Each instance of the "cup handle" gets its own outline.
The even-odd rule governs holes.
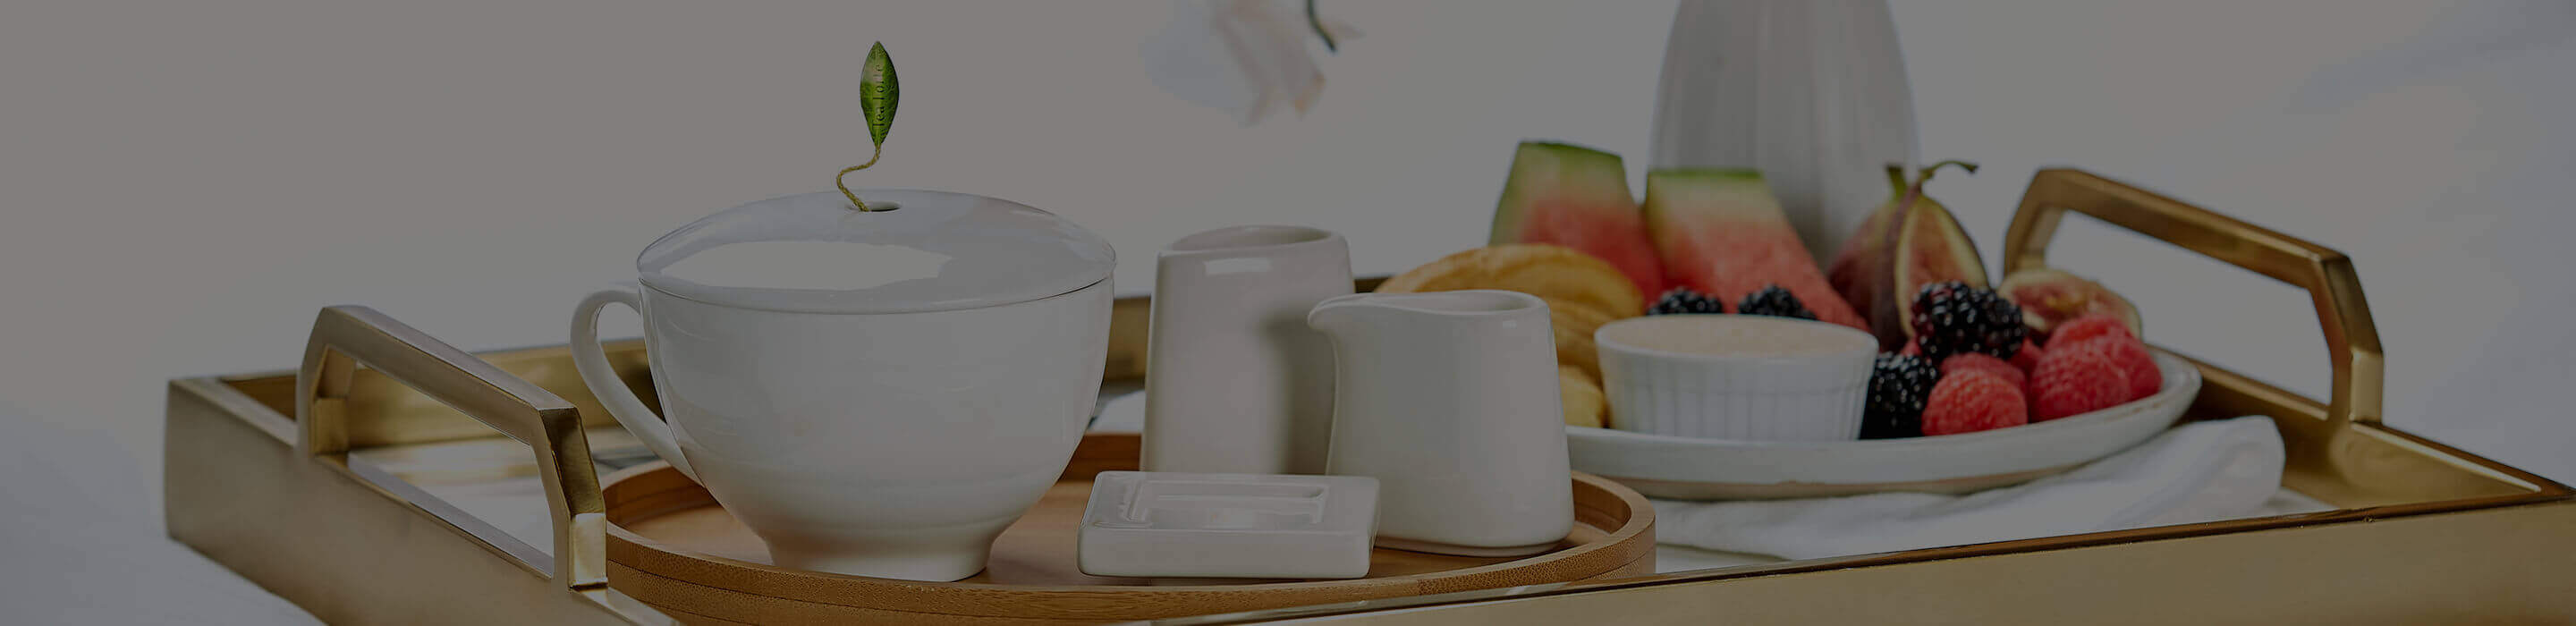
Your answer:
[[[570,339],[575,367],[587,386],[615,419],[661,458],[694,482],[698,476],[682,455],[668,424],[636,395],[617,374],[607,360],[597,335],[597,318],[602,309],[611,304],[622,304],[643,315],[644,309],[639,293],[633,289],[620,287],[591,293],[581,302],[572,321]]]

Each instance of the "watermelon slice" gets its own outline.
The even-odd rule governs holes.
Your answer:
[[[1573,145],[1547,142],[1521,142],[1509,178],[1496,209],[1489,244],[1538,243],[1565,246],[1605,260],[1634,282],[1640,294],[1651,301],[1664,290],[1665,273],[1636,202],[1629,189],[1623,161],[1618,155]]]
[[[1766,286],[1775,284],[1791,292],[1822,321],[1868,330],[1868,325],[1830,285],[1797,235],[1759,171],[1720,169],[1667,169],[1648,173],[1643,211],[1653,240],[1661,253],[1670,282],[1699,291],[1719,301],[1731,303]]]

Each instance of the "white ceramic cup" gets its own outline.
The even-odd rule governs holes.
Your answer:
[[[1662,435],[1738,440],[1816,441],[1857,439],[1877,344],[1871,334],[1835,324],[1780,317],[1740,315],[1657,315],[1607,323],[1595,332],[1614,429]]]
[[[1103,368],[1112,292],[1109,279],[1068,293],[1012,304],[957,310],[863,314],[796,312],[707,303],[653,288],[601,290],[582,301],[571,326],[572,351],[581,377],[617,419],[672,465],[707,488],[729,511],[765,541],[777,566],[927,582],[960,580],[983,570],[991,542],[1054,484],[1078,443],[1094,405]],[[652,376],[663,412],[658,418],[611,370],[596,339],[596,314],[610,303],[631,307],[643,314]]]
[[[1141,468],[1153,472],[1323,474],[1333,417],[1334,352],[1329,339],[1306,325],[1307,312],[1324,299],[1353,293],[1347,244],[1339,235],[1319,229],[1291,226],[1237,226],[1198,233],[1178,240],[1158,257],[1155,291],[1151,304]]]

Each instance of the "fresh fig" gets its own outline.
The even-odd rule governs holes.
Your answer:
[[[2052,268],[2033,268],[2013,272],[2004,279],[1998,292],[2022,308],[2024,322],[2038,335],[2043,336],[2058,324],[2093,314],[2106,314],[2119,317],[2136,336],[2144,336],[2134,304],[2123,297],[2094,281]]]
[[[1892,195],[1888,202],[1865,219],[1860,229],[1843,245],[1827,276],[1837,292],[1866,317],[1883,350],[1895,350],[1907,343],[1913,333],[1908,309],[1922,284],[1955,280],[1976,288],[1990,284],[1973,241],[1942,204],[1923,195],[1923,184],[1942,166],[1957,165],[1973,173],[1975,164],[1946,160],[1924,168],[1909,182],[1898,165],[1887,168]]]
[[[1908,185],[1902,165],[1890,164],[1885,169],[1892,194],[1889,200],[1869,214],[1855,231],[1841,244],[1827,270],[1828,282],[1845,301],[1865,316],[1872,316],[1873,306],[1881,298],[1876,295],[1884,290],[1884,280],[1889,274],[1881,265],[1885,258],[1884,252],[1893,230],[1891,223],[1904,203]],[[1872,319],[1873,330],[1880,326]]]

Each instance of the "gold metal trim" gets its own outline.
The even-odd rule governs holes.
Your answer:
[[[2312,295],[2333,361],[2333,384],[2327,418],[2338,425],[2351,422],[2376,423],[2381,417],[2384,376],[2384,352],[2359,281],[2348,256],[2331,249],[2080,170],[2044,169],[2035,174],[2006,236],[2005,273],[2046,266],[2049,247],[2066,211],[2077,212],[2306,289]]]
[[[2281,420],[2280,428],[2320,431],[2287,452],[2295,457],[2311,457],[2320,462],[2306,467],[2347,467],[2356,462],[2351,424],[2379,425],[2383,413],[2384,351],[2358,278],[2348,257],[2338,251],[2103,177],[2075,169],[2044,169],[2036,173],[2006,234],[2005,273],[2047,266],[2048,249],[2066,212],[2073,211],[2305,289],[2311,295],[2332,361],[2332,387],[2323,423]]]
[[[568,589],[605,588],[606,578],[602,531],[605,511],[580,414],[571,402],[367,307],[338,306],[323,309],[317,318],[296,381],[297,452],[371,481],[349,467],[348,411],[344,407],[359,363],[397,380],[529,446],[535,454],[548,498],[553,548],[551,567],[522,560],[520,564]],[[417,501],[427,494],[404,489],[407,500],[426,511],[454,510],[444,503]]]

